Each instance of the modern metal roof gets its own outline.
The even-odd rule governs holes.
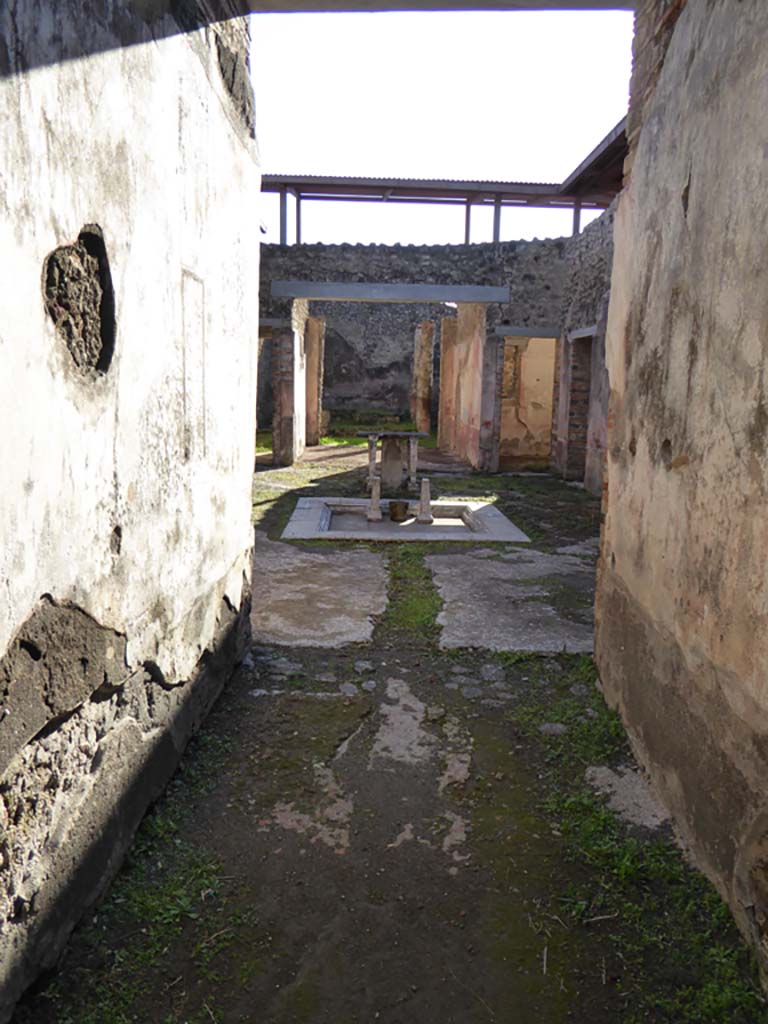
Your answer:
[[[479,180],[396,178],[369,176],[311,175],[276,173],[262,175],[262,188],[266,193],[287,191],[301,199],[322,200],[374,201],[493,205],[499,202],[504,206],[571,206],[577,201],[585,208],[606,208],[621,189],[623,161],[626,155],[625,119],[623,119],[562,183]]]
[[[470,238],[470,216],[472,207],[489,206],[494,207],[494,241],[499,239],[501,208],[506,207],[559,208],[572,209],[574,213],[574,233],[578,233],[581,210],[603,210],[609,206],[622,187],[623,166],[627,151],[625,128],[627,119],[623,119],[562,183],[518,182],[483,180],[430,179],[288,174],[263,174],[261,191],[281,194],[281,243],[287,242],[286,195],[293,195],[297,201],[297,241],[300,241],[300,209],[302,201],[380,202],[414,204],[460,205],[465,207],[465,242]]]
[[[572,207],[575,201],[580,201],[584,208],[603,209],[609,205],[618,188],[609,194],[603,189],[593,192],[564,192],[560,183],[544,183],[395,178],[353,177],[287,174],[265,174],[262,178],[262,191],[267,192],[287,192],[302,200],[367,201],[453,205],[494,205],[498,203],[503,206]]]
[[[511,183],[500,180],[426,179],[418,178],[389,178],[373,176],[348,176],[344,177],[320,175],[303,175],[291,173],[275,173],[265,175],[265,179],[277,178],[281,180],[322,184],[330,181],[342,183],[346,185],[374,186],[395,181],[409,185],[463,188],[467,186],[478,187],[505,186]],[[549,189],[559,187],[559,183],[549,182],[516,182],[511,184],[534,188]]]
[[[585,194],[603,191],[617,195],[622,186],[624,162],[627,154],[626,116],[615,127],[595,148],[562,183],[561,189],[564,193]]]

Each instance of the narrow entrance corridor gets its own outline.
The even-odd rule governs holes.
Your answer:
[[[286,544],[278,539],[298,494],[360,494],[365,468],[340,458],[256,474],[254,488],[256,536],[252,651],[235,675],[168,791],[145,821],[127,865],[97,913],[76,933],[59,974],[18,1008],[15,1024],[200,1024],[207,1022],[266,1024],[440,1024],[679,1021],[764,1021],[765,1010],[734,928],[713,889],[685,863],[663,814],[634,764],[618,719],[601,701],[591,657],[579,646],[590,621],[598,507],[587,495],[547,476],[434,477],[437,492],[492,499],[533,539],[530,546],[471,544],[458,552],[448,544]],[[533,654],[492,638],[541,636],[546,622],[557,640]],[[503,627],[504,617],[536,623],[534,632]]]

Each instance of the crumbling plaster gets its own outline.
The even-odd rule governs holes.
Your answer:
[[[243,84],[230,61],[228,81],[222,75],[219,30],[209,28],[180,35],[177,27],[144,20],[129,3],[116,3],[92,18],[74,1],[38,4],[13,3],[0,9],[0,120],[5,158],[0,166],[0,249],[3,253],[3,316],[0,325],[0,466],[0,672],[3,842],[0,858],[0,1021],[38,970],[53,963],[70,929],[114,873],[147,804],[161,790],[186,742],[238,656],[249,608],[251,451],[231,438],[253,436],[258,304],[249,289],[258,276],[258,162]],[[44,262],[57,247],[74,245],[83,227],[96,225],[102,233],[114,287],[115,346],[108,365],[79,366],[44,304]],[[246,66],[247,31],[231,24],[223,30],[224,50],[241,45],[236,66]]]
[[[413,368],[411,384],[410,407],[411,419],[417,430],[429,433],[431,429],[432,405],[432,394],[434,382],[434,365],[435,323],[429,320],[420,322],[414,333]]]
[[[766,965],[768,961],[768,806],[766,799],[768,716],[764,669],[768,658],[768,591],[764,566],[768,544],[765,368],[768,352],[764,249],[768,228],[763,87],[768,73],[768,9],[762,0],[747,0],[735,7],[729,0],[670,5],[646,1],[638,13],[633,99],[631,173],[616,214],[615,254],[607,336],[608,367],[611,386],[607,502],[597,612],[597,656],[605,694],[620,708],[636,748],[705,870],[715,881]]]
[[[552,338],[506,339],[504,346],[500,406],[499,453],[500,467],[505,470],[547,467],[550,458],[555,355],[556,340]]]
[[[237,603],[249,536],[249,508],[242,496],[251,458],[228,443],[235,423],[247,428],[254,404],[248,398],[256,376],[248,325],[256,337],[255,317],[246,300],[248,274],[258,267],[258,254],[243,224],[242,202],[251,202],[258,176],[255,153],[229,113],[228,100],[210,65],[213,58],[202,38],[176,36],[157,46],[152,42],[0,80],[0,108],[10,159],[0,167],[0,201],[6,206],[0,229],[4,266],[4,318],[0,327],[4,370],[0,384],[5,415],[0,441],[4,480],[0,514],[0,535],[11,540],[0,548],[0,651],[44,592],[80,606],[100,622],[129,635],[128,661],[161,660],[168,679],[187,676],[201,653],[172,638],[192,602],[216,580],[231,575],[231,599]],[[80,379],[42,304],[41,277],[44,258],[57,246],[76,239],[83,224],[101,224],[112,266],[117,308],[117,347],[110,371],[87,381]],[[29,47],[46,46],[45,33],[38,34],[37,9],[20,6],[16,31]],[[193,410],[196,450],[185,452],[183,437]],[[123,531],[119,555],[109,545],[116,525]],[[160,551],[175,553],[172,560],[156,557]]]

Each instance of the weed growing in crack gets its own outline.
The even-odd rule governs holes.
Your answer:
[[[591,658],[559,658],[567,669],[549,689],[545,700],[526,697],[513,710],[514,721],[539,742],[538,726],[549,720],[568,726],[564,735],[548,738],[541,752],[544,795],[541,810],[562,842],[562,855],[573,864],[588,869],[559,896],[559,912],[608,942],[622,963],[621,978],[606,981],[625,987],[631,1006],[623,1024],[768,1024],[768,1014],[749,951],[743,946],[727,908],[705,877],[688,864],[669,832],[656,839],[623,824],[584,780],[586,766],[597,764],[617,766],[632,760],[626,736],[618,715],[607,707],[597,687],[597,675]],[[553,664],[541,659],[544,678],[558,677]]]
[[[379,621],[377,629],[381,635],[406,644],[417,646],[435,644],[438,634],[437,617],[442,607],[442,601],[433,582],[432,575],[425,563],[424,546],[411,543],[394,545],[389,550],[389,599],[387,609]]]
[[[60,1024],[136,1024],[135,1007],[146,990],[150,973],[173,942],[193,923],[207,935],[215,935],[230,912],[222,892],[221,867],[216,859],[180,837],[187,816],[189,797],[208,793],[231,746],[230,740],[210,732],[194,738],[167,793],[144,819],[122,869],[94,916],[78,929],[79,941],[88,952],[89,966],[78,966],[73,973],[63,969],[46,990],[44,999],[51,1009],[50,1020]],[[184,983],[195,985],[206,964],[200,948],[190,957],[190,978]],[[184,1018],[191,1024],[221,1020],[209,998],[209,1009]],[[18,1024],[37,1024],[38,1015],[30,1016],[22,1005],[17,1015]]]

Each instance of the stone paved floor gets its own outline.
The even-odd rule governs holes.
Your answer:
[[[99,988],[108,992],[123,968],[121,936],[142,930],[120,914],[123,903],[133,907],[136,895],[117,890],[120,903],[95,921],[74,952],[85,988],[77,1017],[58,1016],[62,1004],[36,1003],[30,1011],[35,1024],[141,1021],[145,1024],[215,1021],[260,1024],[369,1024],[437,1024],[615,1022],[623,1003],[616,988],[601,985],[602,970],[621,970],[606,934],[581,932],[551,895],[566,891],[573,871],[562,859],[562,840],[537,807],[536,770],[513,723],[515,711],[532,685],[553,694],[567,686],[578,663],[552,661],[536,681],[494,659],[436,660],[375,643],[351,647],[347,655],[304,646],[256,648],[208,725],[225,746],[200,793],[180,779],[180,849],[194,851],[174,869],[177,850],[154,846],[140,884],[145,891],[175,885],[176,870],[194,876],[202,852],[214,869],[189,892],[191,919],[167,931],[151,955],[131,953],[143,976],[136,992],[132,976],[126,1017],[90,1017],[85,1009]],[[578,701],[584,711],[595,696],[590,692]]]
[[[191,747],[182,769],[141,830],[134,852],[108,898],[74,938],[59,973],[21,1006],[12,1024],[561,1024],[767,1024],[747,958],[708,884],[686,865],[610,711],[601,699],[590,658],[560,650],[589,631],[584,606],[595,552],[593,506],[556,483],[504,484],[504,510],[537,538],[534,551],[480,546],[468,552],[395,545],[385,555],[354,547],[290,546],[275,542],[301,488],[354,491],[360,480],[331,466],[318,477],[280,471],[257,484],[253,500],[261,518],[254,593],[256,643]],[[521,628],[519,644],[557,652],[544,656],[500,649],[494,638],[547,607],[559,616],[549,645],[545,618]],[[491,481],[469,479],[454,486],[473,494],[488,493]],[[467,618],[468,598],[480,612]]]
[[[575,554],[558,550],[551,554],[533,550],[503,550],[479,549],[467,554],[449,553],[426,557],[426,564],[432,573],[444,605],[436,621],[442,628],[440,646],[444,648],[473,647],[499,651],[550,653],[565,652],[591,652],[593,645],[593,614],[595,560],[591,553]]]
[[[593,643],[594,554],[588,549],[575,553],[561,549],[551,554],[499,546],[497,550],[480,547],[467,554],[456,550],[426,557],[426,566],[432,574],[444,606],[436,620],[441,628],[440,646],[444,648],[472,647],[490,650],[543,653],[568,653],[591,652]],[[253,631],[255,642],[331,647],[372,638],[373,618],[385,610],[387,581],[384,555],[359,547],[343,550],[327,547],[303,552],[290,545],[271,541],[259,531],[255,545]]]
[[[373,617],[382,613],[386,605],[387,577],[383,555],[365,550],[322,550],[302,551],[291,545],[270,541],[262,531],[256,531],[254,554],[252,629],[254,642],[308,646],[336,647],[343,644],[370,640],[373,629]]]

